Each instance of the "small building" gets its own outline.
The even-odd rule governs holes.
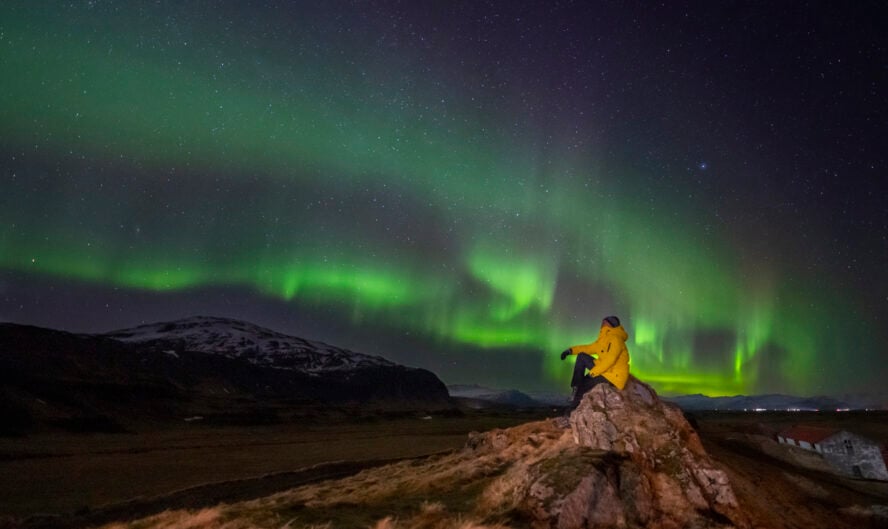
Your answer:
[[[782,431],[776,436],[779,443],[791,445],[818,452],[823,453],[822,441],[839,432],[840,430],[807,426],[794,426],[786,430]]]
[[[832,429],[808,426],[794,426],[779,433],[777,439],[779,443],[793,446],[819,453],[838,473],[853,477],[888,481],[888,451],[885,446],[871,440],[844,430]]]

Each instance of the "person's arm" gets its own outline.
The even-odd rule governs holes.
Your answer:
[[[590,376],[597,376],[611,368],[615,363],[619,357],[622,347],[621,342],[614,338],[607,340],[605,345],[598,351],[598,359],[594,367],[590,371]]]
[[[574,355],[581,354],[587,354],[591,356],[598,353],[597,341],[589,344],[577,345],[570,348],[570,354]]]
[[[595,350],[595,343],[591,343],[593,344],[577,345],[569,348],[565,350],[561,353],[561,359],[564,360],[567,356],[572,355],[577,355],[583,353],[592,355]]]

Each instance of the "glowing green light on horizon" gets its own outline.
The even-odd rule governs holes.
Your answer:
[[[667,395],[674,394],[700,393],[711,397],[724,396],[732,396],[745,393],[750,389],[747,385],[738,382],[730,377],[726,377],[718,373],[694,372],[694,371],[671,375],[666,375],[633,368],[633,375],[656,388],[660,392]]]

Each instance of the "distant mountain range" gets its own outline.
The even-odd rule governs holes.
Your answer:
[[[788,395],[776,394],[757,395],[747,396],[742,395],[727,397],[710,397],[699,394],[665,398],[687,411],[721,410],[726,411],[836,411],[874,409],[888,409],[888,400],[884,396],[872,395],[851,395],[840,397],[819,396],[815,397],[800,397]]]
[[[328,417],[332,413],[351,418],[364,413],[386,414],[433,410],[455,410],[455,397],[464,405],[479,408],[498,407],[525,408],[567,405],[567,395],[539,393],[535,394],[470,385],[453,385],[448,389],[436,375],[426,370],[402,366],[383,358],[276,332],[247,322],[215,317],[196,317],[97,334],[78,334],[24,325],[0,323],[0,418],[0,433],[14,433],[49,427],[88,431],[118,431],[135,422],[181,420],[234,424],[275,422]],[[667,399],[687,410],[799,410],[888,409],[888,395],[802,398],[784,395],[717,397],[690,395]]]
[[[26,431],[47,426],[59,426],[70,429],[113,431],[132,421],[197,420],[222,423],[258,423],[283,421],[307,414],[362,413],[335,410],[359,409],[393,413],[406,410],[454,409],[446,388],[437,376],[426,370],[401,366],[385,359],[287,335],[244,322],[222,318],[196,317],[94,335],[78,334],[23,325],[0,323],[0,416],[7,418],[0,426],[0,432]]]
[[[515,407],[521,408],[563,406],[567,404],[568,400],[567,396],[553,393],[537,393],[529,394],[516,390],[510,390],[494,389],[478,385],[457,384],[448,386],[451,397],[459,399],[466,403],[471,407],[480,408],[491,405]]]
[[[805,397],[777,394],[754,395],[748,396],[742,395],[727,397],[710,397],[700,394],[660,398],[666,401],[673,402],[686,411],[707,411],[711,410],[736,411],[818,411],[871,410],[888,409],[888,396],[865,394],[860,395]],[[566,395],[555,393],[539,393],[529,394],[514,390],[494,389],[477,385],[449,385],[448,389],[452,397],[457,398],[472,407],[480,408],[494,406],[529,407],[566,406],[569,399]]]

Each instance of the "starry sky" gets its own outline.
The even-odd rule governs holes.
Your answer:
[[[522,1],[136,2],[3,2],[0,18],[0,320],[92,333],[200,314],[233,317],[433,370],[445,381],[536,391],[565,389],[571,365],[557,358],[563,348],[596,339],[601,317],[616,313],[628,331],[633,373],[664,393],[837,395],[881,389],[888,376],[888,206],[886,202],[888,40],[879,24],[887,10],[875,2],[648,2]]]

